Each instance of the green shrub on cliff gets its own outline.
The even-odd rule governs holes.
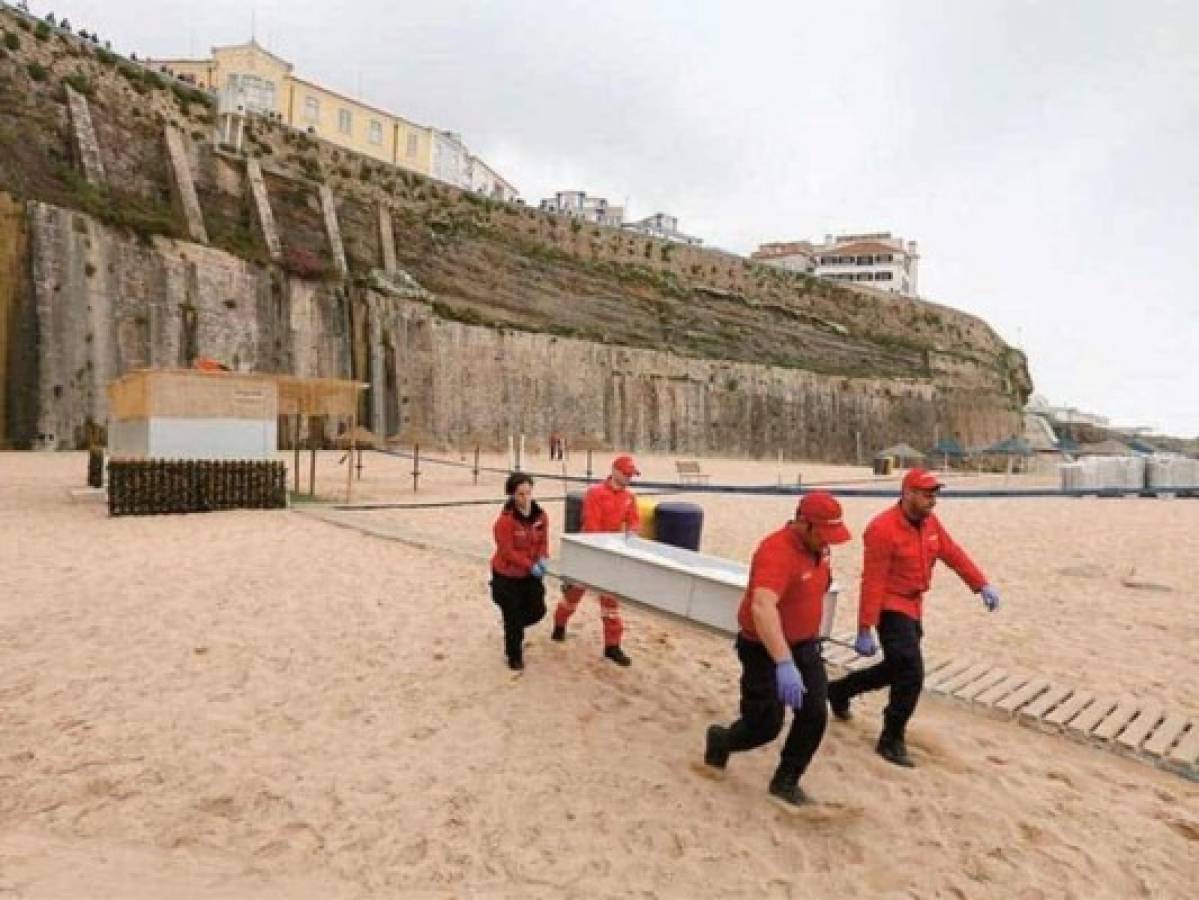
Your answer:
[[[64,165],[58,165],[54,171],[71,197],[73,206],[112,227],[130,234],[147,244],[154,235],[176,238],[181,235],[173,213],[169,205],[111,187],[98,187],[89,183],[79,173]]]
[[[85,75],[77,72],[71,75],[65,76],[62,80],[64,84],[69,85],[72,89],[81,94],[90,98],[94,96],[95,88],[89,78]]]
[[[20,41],[18,36],[14,33],[5,31],[3,38],[4,46],[11,51],[17,51],[20,47]]]

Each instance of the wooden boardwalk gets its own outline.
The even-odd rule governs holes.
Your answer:
[[[1132,697],[1105,697],[1028,673],[1013,672],[972,659],[933,659],[925,659],[925,690],[944,699],[964,704],[982,713],[1014,721],[1037,730],[1057,734],[1159,767],[1199,782],[1199,720],[1169,712],[1156,703]],[[861,658],[852,650],[853,634],[836,635],[825,647],[825,659],[830,666],[852,671],[872,664],[882,657]]]
[[[1005,719],[1133,758],[1199,782],[1199,720],[1166,711],[1154,702],[1131,697],[1105,697],[1029,673],[1008,671],[973,658],[925,658],[925,689],[929,693],[988,715]],[[484,563],[490,556],[490,549],[483,541],[474,546],[450,545],[427,540],[417,532],[395,526],[372,523],[321,507],[294,510],[327,523],[427,550],[452,554]],[[852,648],[854,633],[836,635],[823,647],[826,663],[847,672],[873,666],[882,657],[862,658]],[[656,607],[636,604],[660,612]]]

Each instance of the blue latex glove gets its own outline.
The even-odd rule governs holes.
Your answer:
[[[803,701],[803,696],[806,691],[802,678],[793,660],[789,658],[776,664],[776,677],[779,699],[786,705],[796,710],[801,708]]]
[[[854,650],[861,656],[872,656],[876,654],[878,650],[877,644],[870,629],[859,632],[854,642]]]
[[[541,578],[546,574],[545,558],[537,559],[537,561],[531,568],[530,574],[534,577]]]
[[[998,592],[989,584],[982,586],[980,594],[989,612],[995,612],[999,607],[1001,602]]]

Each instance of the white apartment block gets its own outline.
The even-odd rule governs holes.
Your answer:
[[[703,245],[702,239],[697,237],[685,234],[678,230],[678,220],[676,216],[663,213],[657,213],[644,219],[623,224],[624,229],[649,236],[673,242],[695,246]]]
[[[897,238],[886,232],[868,234],[826,235],[825,242],[815,247],[816,276],[832,280],[865,283],[874,288],[910,296],[918,296],[918,261],[917,242]]]
[[[918,268],[919,256],[916,242],[894,237],[888,232],[826,236],[823,243],[814,245],[806,241],[784,242],[762,244],[750,258],[763,263],[836,281],[862,283],[877,289],[912,296],[918,295]]]
[[[588,197],[584,191],[571,190],[556,192],[555,197],[543,199],[538,207],[543,211],[575,218],[598,225],[619,228],[623,222],[624,208],[610,205],[607,199],[599,197]]]

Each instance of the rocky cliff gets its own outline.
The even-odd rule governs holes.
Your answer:
[[[362,415],[376,433],[499,445],[512,430],[542,436],[552,428],[599,445],[658,450],[849,459],[896,439],[926,446],[937,432],[971,444],[1014,433],[1030,386],[1024,359],[975,317],[935,304],[840,286],[763,267],[721,252],[681,247],[484,200],[396,169],[385,168],[271,123],[253,122],[243,151],[212,144],[213,114],[207,98],[62,34],[40,40],[0,13],[19,47],[0,58],[0,189],[12,198],[0,201],[0,362],[5,381],[1,439],[15,446],[75,446],[88,420],[104,421],[106,383],[131,367],[187,365],[201,353],[240,369],[360,378],[373,384]]]

